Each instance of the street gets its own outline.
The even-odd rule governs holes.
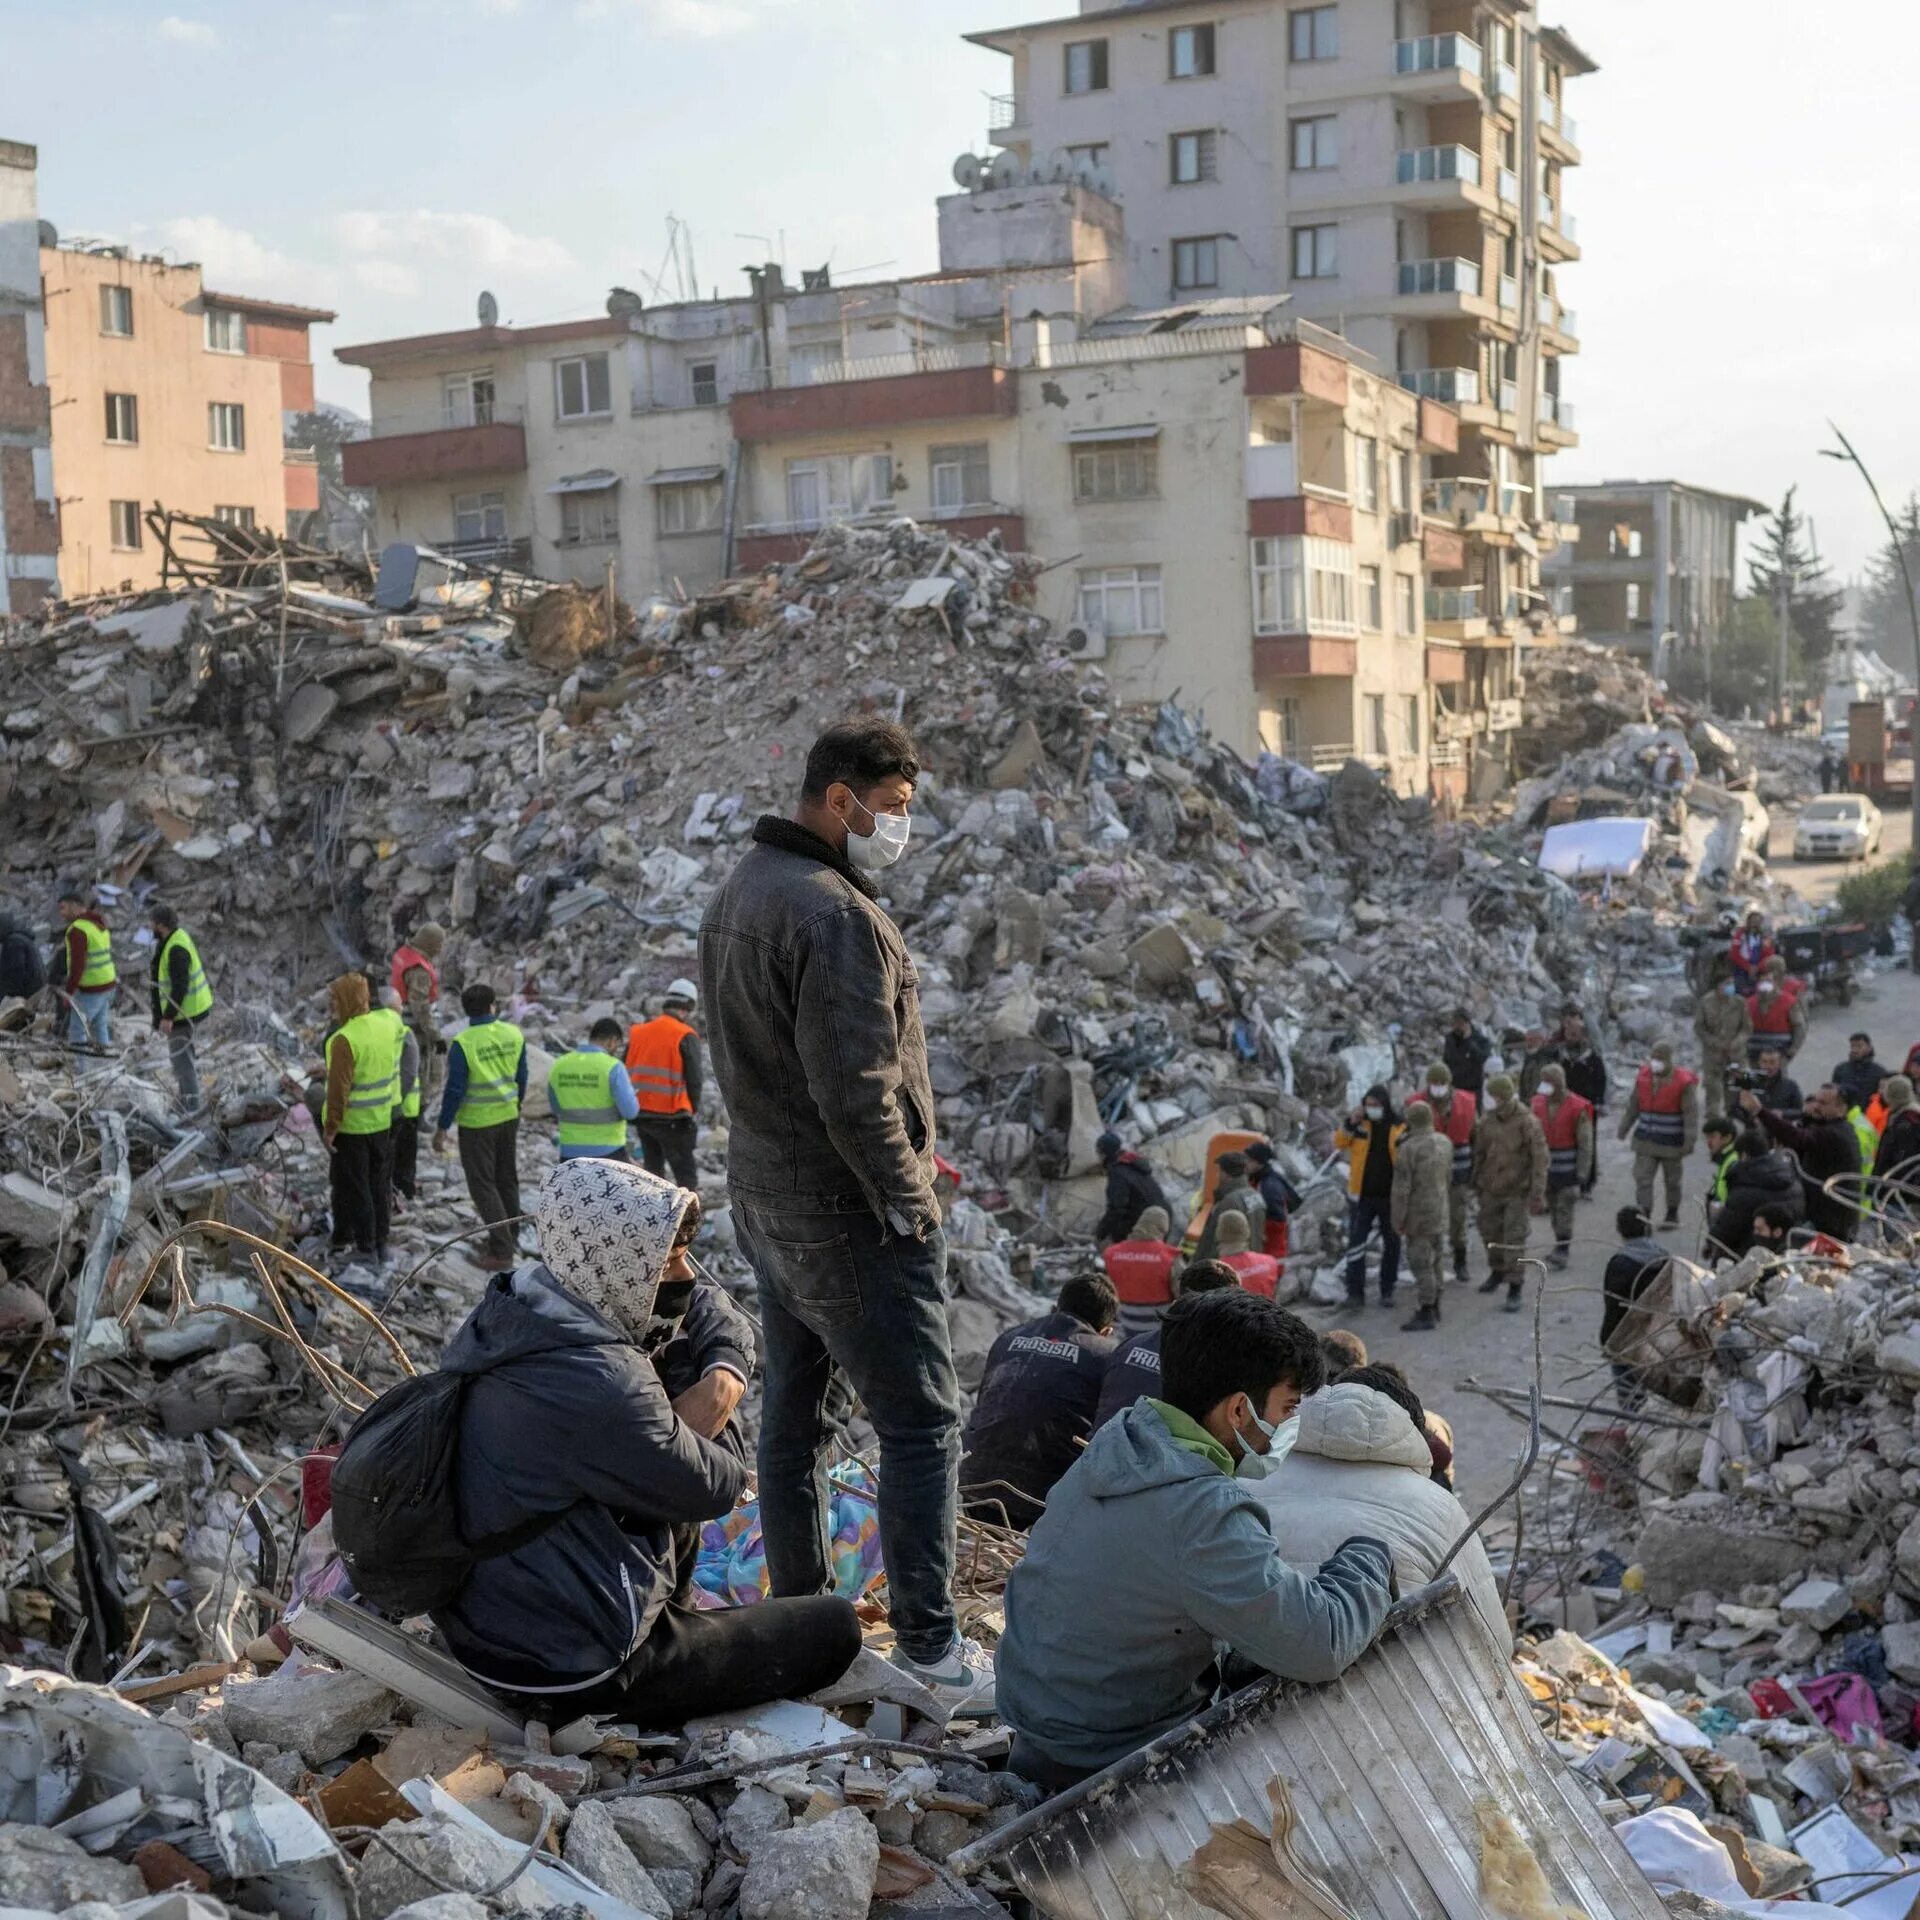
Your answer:
[[[1863,864],[1859,862],[1800,862],[1792,854],[1797,809],[1779,808],[1773,810],[1768,859],[1775,877],[1799,892],[1814,907],[1831,904],[1840,881]],[[1904,797],[1893,797],[1883,809],[1884,833],[1878,860],[1907,857],[1912,849],[1912,812]]]

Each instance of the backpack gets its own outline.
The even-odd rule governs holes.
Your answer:
[[[459,1528],[456,1489],[460,1414],[471,1375],[436,1372],[409,1378],[379,1397],[354,1426],[332,1471],[332,1519],[335,1544],[360,1596],[399,1619],[450,1606],[458,1599],[477,1563],[511,1552],[545,1534],[570,1508],[542,1514],[475,1543],[464,1539]]]

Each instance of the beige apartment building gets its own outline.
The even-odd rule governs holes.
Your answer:
[[[283,416],[315,405],[309,329],[336,317],[330,312],[206,288],[199,265],[177,265],[119,247],[81,243],[40,247],[38,262],[45,306],[53,459],[60,518],[59,575],[68,595],[157,584],[164,560],[145,517],[159,506],[279,532],[318,504],[318,474],[311,454],[283,446]]]

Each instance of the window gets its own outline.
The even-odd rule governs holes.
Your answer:
[[[1349,635],[1356,631],[1354,612],[1355,578],[1351,546],[1317,537],[1257,538],[1251,544],[1256,634],[1312,633]]]
[[[1174,240],[1173,246],[1173,288],[1178,291],[1212,288],[1219,286],[1218,254],[1220,244],[1215,236]]]
[[[1630,627],[1638,623],[1641,617],[1641,584],[1637,582],[1627,582],[1625,588],[1625,609],[1627,622]]]
[[[1421,703],[1418,695],[1406,695],[1405,702],[1406,747],[1409,754],[1417,756],[1422,750]]]
[[[1164,633],[1161,567],[1154,565],[1087,570],[1079,574],[1079,619],[1085,624],[1101,626],[1110,637]]]
[[[561,495],[561,543],[570,545],[615,543],[619,539],[618,496],[617,489],[607,488],[599,491]]]
[[[1108,42],[1103,39],[1070,43],[1064,48],[1064,90],[1069,96],[1107,90],[1109,83]]]
[[[1157,496],[1157,442],[1149,438],[1078,448],[1074,456],[1074,490],[1076,502],[1094,502],[1149,498]]]
[[[1366,734],[1365,752],[1374,757],[1387,757],[1389,753],[1386,712],[1386,696],[1382,694],[1369,694],[1365,696]]]
[[[891,502],[893,472],[891,456],[884,454],[821,456],[787,462],[787,503],[789,524],[801,528],[813,528],[832,520],[877,511]]]
[[[115,550],[136,551],[142,547],[142,522],[138,502],[133,500],[111,500],[110,505],[111,545]]]
[[[560,419],[587,418],[609,414],[611,410],[609,362],[605,352],[555,361],[556,411]]]
[[[1217,136],[1213,130],[1173,134],[1170,142],[1171,174],[1172,185],[1193,184],[1217,179]]]
[[[211,449],[240,452],[245,450],[244,406],[240,403],[213,402],[208,404],[208,444]]]
[[[1293,9],[1289,15],[1290,58],[1294,64],[1338,59],[1338,8],[1332,5]]]
[[[252,506],[236,505],[215,505],[213,518],[222,524],[250,531],[256,528],[256,510]]]
[[[118,444],[136,444],[139,438],[137,397],[131,394],[108,392],[105,397],[106,440]]]
[[[1379,509],[1379,443],[1370,437],[1354,438],[1354,486],[1357,504],[1362,512],[1377,513]]]
[[[720,404],[718,366],[716,361],[693,362],[689,368],[693,403],[696,407],[711,407]]]
[[[495,491],[454,495],[454,540],[459,543],[477,543],[485,541],[504,541],[506,537],[506,513],[504,492]]]
[[[494,376],[489,368],[446,375],[443,380],[443,421],[449,428],[492,424],[496,416],[496,390]]]
[[[664,536],[692,535],[718,530],[722,524],[724,485],[717,480],[663,485],[655,488],[658,533]]]
[[[1286,759],[1298,761],[1301,753],[1301,707],[1298,698],[1282,697],[1274,700],[1263,734],[1267,745]]]
[[[1211,24],[1194,26],[1176,27],[1169,38],[1170,78],[1182,79],[1212,75],[1215,71],[1215,27]]]
[[[1338,224],[1325,224],[1292,228],[1291,236],[1292,277],[1296,280],[1329,279],[1338,277]]]
[[[132,289],[118,285],[101,285],[100,290],[100,333],[115,337],[133,337],[133,319]]]
[[[1413,574],[1398,572],[1395,577],[1396,591],[1396,633],[1406,637],[1418,632],[1417,596],[1417,581]]]
[[[1359,610],[1361,627],[1368,632],[1379,632],[1382,628],[1383,605],[1382,594],[1382,569],[1376,565],[1364,565],[1359,568]]]
[[[1331,170],[1338,167],[1338,117],[1333,114],[1294,119],[1291,123],[1291,166],[1293,171]]]
[[[1409,512],[1414,499],[1413,476],[1413,453],[1402,449],[1392,456],[1390,507],[1395,512]]]
[[[1110,143],[1103,141],[1068,146],[1066,151],[1070,159],[1075,165],[1104,169],[1110,165]]]
[[[204,340],[207,351],[240,355],[248,351],[245,316],[234,310],[209,307],[204,310]]]
[[[986,443],[971,443],[962,445],[934,446],[930,453],[931,481],[931,502],[935,512],[948,512],[989,503],[992,498],[990,475],[989,448]]]

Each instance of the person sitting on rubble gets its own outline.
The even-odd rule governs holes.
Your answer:
[[[1162,1319],[1157,1316],[1151,1326],[1122,1340],[1108,1360],[1102,1379],[1100,1397],[1094,1424],[1095,1431],[1143,1397],[1160,1393]],[[1179,1296],[1197,1294],[1240,1285],[1235,1271],[1218,1260],[1189,1262],[1182,1270],[1179,1281]]]
[[[1392,1559],[1383,1540],[1358,1535],[1338,1545],[1313,1576],[1298,1573],[1283,1559],[1249,1480],[1268,1472],[1282,1427],[1324,1379],[1318,1340],[1297,1316],[1237,1286],[1176,1301],[1162,1328],[1162,1389],[1102,1427],[1056,1487],[1006,1588],[1006,1631],[998,1650],[998,1706],[1015,1735],[1011,1769],[1053,1792],[1074,1784],[1182,1722],[1206,1704],[1216,1671],[1217,1644],[1276,1676],[1312,1683],[1333,1680],[1365,1652],[1391,1601]]]
[[[1404,1128],[1385,1086],[1368,1087],[1360,1105],[1333,1134],[1334,1147],[1348,1153],[1348,1240],[1344,1268],[1347,1306],[1365,1306],[1367,1245],[1376,1224],[1383,1240],[1378,1289],[1381,1306],[1391,1306],[1398,1281],[1401,1244],[1391,1216],[1394,1166]]]
[[[1458,1498],[1432,1479],[1433,1460],[1420,1399],[1402,1380],[1371,1368],[1365,1381],[1355,1378],[1330,1385],[1302,1402],[1297,1438],[1282,1470],[1258,1482],[1256,1491],[1286,1561],[1302,1572],[1313,1572],[1343,1542],[1358,1534],[1386,1541],[1402,1596],[1427,1583],[1472,1523]],[[1476,1534],[1451,1563],[1477,1618],[1503,1662],[1512,1652],[1513,1636],[1485,1548]]]
[[[1153,1170],[1140,1154],[1124,1147],[1118,1134],[1108,1130],[1097,1137],[1096,1151],[1106,1176],[1105,1208],[1095,1228],[1095,1243],[1102,1247],[1136,1236],[1139,1219],[1148,1208],[1161,1208],[1171,1222],[1171,1206]]]
[[[1245,1216],[1233,1209],[1219,1215],[1216,1245],[1218,1261],[1236,1274],[1238,1283],[1247,1290],[1270,1299],[1277,1295],[1281,1263],[1272,1257],[1253,1250],[1251,1228]]]
[[[1764,915],[1758,908],[1747,913],[1744,925],[1735,931],[1730,940],[1728,952],[1734,979],[1741,993],[1749,995],[1754,993],[1765,964],[1775,956],[1775,945],[1766,928]]]
[[[1156,1325],[1173,1300],[1183,1264],[1179,1251],[1167,1240],[1172,1226],[1166,1207],[1155,1205],[1144,1209],[1126,1237],[1105,1247],[1101,1260],[1118,1302],[1118,1323],[1123,1334],[1135,1334]]]
[[[1878,1062],[1871,1037],[1862,1031],[1849,1035],[1847,1058],[1835,1065],[1829,1077],[1848,1098],[1850,1105],[1864,1109],[1871,1103],[1890,1071]]]
[[[1290,1220],[1292,1211],[1299,1203],[1300,1195],[1277,1166],[1274,1147],[1266,1141],[1260,1140],[1249,1144],[1245,1151],[1250,1167],[1250,1179],[1265,1211],[1263,1243],[1258,1250],[1284,1265],[1290,1253]]]
[[[1661,1275],[1671,1257],[1668,1249],[1656,1238],[1651,1218],[1638,1207],[1625,1207],[1616,1214],[1616,1228],[1622,1243],[1609,1261],[1603,1275],[1603,1308],[1599,1339],[1603,1353],[1607,1353],[1616,1331],[1641,1293]],[[1640,1367],[1608,1357],[1620,1406],[1631,1410],[1644,1395]]]
[[[1733,1164],[1723,1176],[1724,1196],[1711,1215],[1704,1256],[1710,1263],[1741,1258],[1751,1244],[1755,1219],[1762,1207],[1777,1204],[1789,1207],[1796,1225],[1805,1215],[1799,1164],[1788,1150],[1773,1143],[1762,1129],[1748,1126],[1735,1136]],[[1733,1122],[1723,1121],[1719,1124],[1731,1129]]]
[[[749,1608],[702,1610],[691,1602],[701,1523],[730,1513],[748,1487],[742,1446],[732,1424],[754,1356],[752,1328],[719,1290],[694,1280],[687,1252],[700,1218],[698,1197],[634,1166],[595,1158],[566,1162],[551,1170],[533,1204],[542,1261],[494,1278],[449,1345],[441,1367],[470,1379],[459,1415],[458,1519],[464,1539],[491,1540],[547,1518],[546,1530],[510,1551],[476,1561],[456,1602],[432,1615],[453,1654],[472,1675],[550,1725],[594,1713],[655,1727],[810,1693],[839,1678],[860,1652],[861,1628],[851,1603],[831,1596],[767,1600]]]
[[[1852,1239],[1860,1217],[1855,1203],[1860,1192],[1863,1169],[1859,1137],[1850,1121],[1844,1097],[1832,1083],[1825,1083],[1809,1099],[1802,1119],[1762,1109],[1757,1095],[1749,1091],[1740,1095],[1740,1106],[1757,1119],[1774,1141],[1792,1151],[1799,1161],[1807,1225],[1843,1243]]]
[[[1116,1347],[1111,1333],[1119,1307],[1113,1283],[1103,1274],[1082,1274],[1069,1279],[1060,1290],[1054,1312],[1002,1331],[988,1352],[974,1408],[963,1434],[959,1484],[965,1510],[975,1518],[1024,1531],[1039,1516],[1055,1483],[1074,1462],[1094,1428],[1105,1370]]]
[[[1913,1080],[1906,1074],[1887,1076],[1880,1091],[1887,1115],[1873,1163],[1875,1205],[1910,1218],[1920,1211],[1920,1104],[1916,1104]]]
[[[1265,1210],[1250,1183],[1251,1163],[1244,1152],[1231,1150],[1220,1155],[1216,1161],[1217,1175],[1214,1195],[1195,1248],[1195,1257],[1203,1259],[1217,1258],[1220,1223],[1228,1212],[1238,1212],[1246,1219],[1252,1239],[1264,1238]]]
[[[1465,1008],[1455,1010],[1443,1043],[1442,1058],[1449,1072],[1452,1088],[1480,1100],[1484,1090],[1488,1061],[1492,1051],[1492,1040],[1475,1028],[1471,1015]]]
[[[1798,1113],[1804,1108],[1805,1098],[1799,1083],[1787,1073],[1785,1054],[1778,1047],[1762,1049],[1759,1053],[1752,1071],[1759,1076],[1759,1082],[1751,1089],[1759,1095],[1762,1107],[1778,1112]]]

